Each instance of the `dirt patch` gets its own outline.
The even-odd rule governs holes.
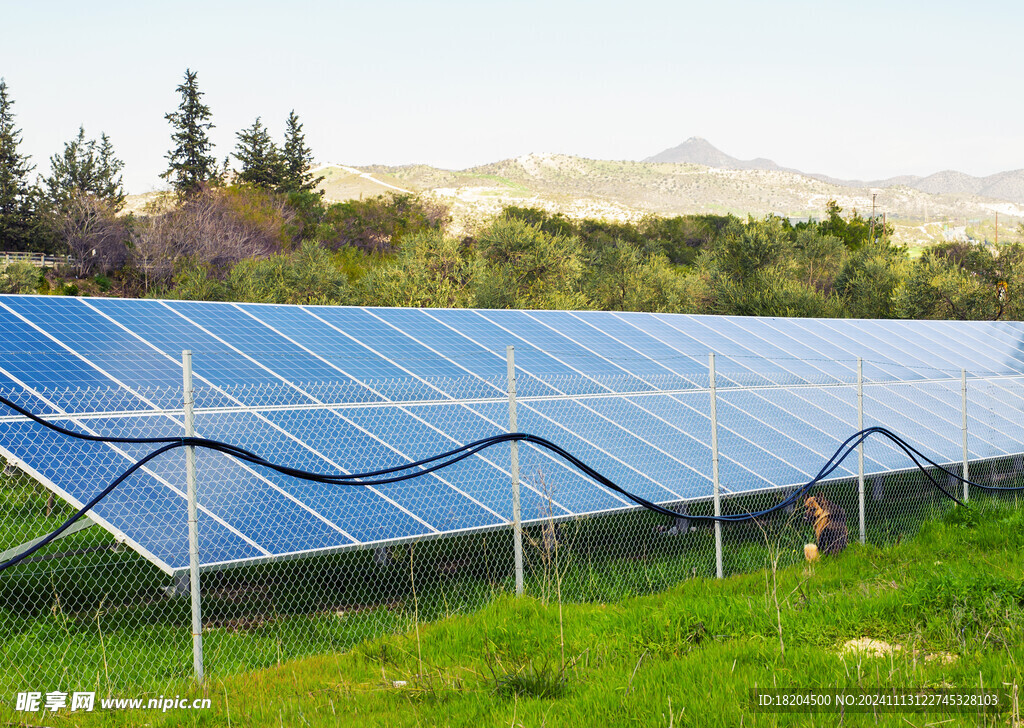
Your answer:
[[[872,657],[885,657],[905,651],[903,646],[897,643],[891,643],[866,637],[846,641],[840,650],[840,656],[857,655]],[[920,651],[913,651],[908,654],[917,659],[921,659],[925,662],[940,662],[945,665],[957,662],[958,656],[949,652],[943,651],[928,653]]]
[[[866,637],[849,640],[843,646],[840,651],[841,655],[852,654],[860,654],[872,657],[883,657],[903,650],[902,646],[898,644],[891,644],[887,642]]]
[[[956,662],[958,658],[958,656],[948,652],[940,651],[940,652],[925,654],[924,659],[925,662],[931,662],[938,661],[944,664],[950,664]]]

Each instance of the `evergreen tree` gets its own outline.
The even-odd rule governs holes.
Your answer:
[[[77,137],[66,143],[63,152],[50,158],[51,176],[43,180],[51,200],[59,205],[75,194],[92,194],[116,212],[123,207],[125,196],[120,172],[125,164],[115,156],[112,143],[106,134],[102,134],[99,142],[85,137],[84,127],[80,127]]]
[[[98,165],[99,195],[113,206],[115,210],[119,210],[123,207],[125,195],[120,171],[124,168],[124,162],[115,156],[112,143],[107,135],[102,131],[98,147]]]
[[[213,146],[207,131],[215,127],[209,120],[211,116],[210,108],[201,101],[203,93],[198,90],[197,73],[187,69],[184,82],[175,89],[182,96],[178,111],[166,114],[165,119],[169,121],[175,130],[171,137],[175,147],[166,155],[169,160],[169,168],[160,176],[171,181],[172,185],[180,195],[191,195],[199,192],[204,183],[216,178],[216,161],[210,153]]]
[[[283,184],[284,166],[280,152],[273,142],[267,129],[261,124],[261,118],[257,117],[252,126],[237,133],[238,143],[233,156],[241,162],[242,167],[237,180],[267,189],[277,189]]]
[[[28,181],[28,175],[34,168],[27,156],[18,153],[18,147],[21,141],[21,130],[15,128],[14,116],[12,108],[14,102],[9,96],[6,81],[0,78],[0,249],[20,251],[32,248],[35,235],[35,208],[36,196],[34,188]]]
[[[313,162],[312,150],[306,145],[301,123],[293,109],[289,115],[286,122],[285,139],[282,153],[284,169],[282,182],[279,187],[279,191],[288,193],[293,192],[313,192],[324,177],[316,177],[310,172]]]

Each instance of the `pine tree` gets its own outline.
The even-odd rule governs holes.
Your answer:
[[[52,202],[60,204],[77,194],[93,195],[116,212],[123,207],[125,196],[120,173],[124,166],[123,162],[115,156],[112,143],[106,133],[102,134],[99,141],[85,137],[84,127],[80,127],[77,137],[66,143],[63,152],[50,158],[51,175],[43,180]]]
[[[241,162],[242,167],[237,177],[239,181],[267,189],[275,189],[281,187],[285,168],[282,158],[267,129],[262,125],[261,118],[257,117],[252,126],[237,133],[238,143],[233,156]]]
[[[306,146],[301,124],[293,109],[286,120],[285,140],[282,153],[284,169],[282,181],[279,187],[280,192],[297,192],[314,191],[324,177],[315,177],[310,171],[313,161],[312,151]]]
[[[115,156],[112,143],[107,135],[102,132],[98,149],[98,164],[99,196],[113,206],[115,210],[120,210],[124,204],[125,196],[121,173],[125,163]]]
[[[0,78],[0,249],[19,251],[32,249],[35,235],[35,207],[36,195],[33,187],[28,181],[28,176],[35,167],[29,163],[29,157],[18,153],[18,147],[21,141],[21,130],[15,128],[13,102],[8,93],[8,87],[4,79]]]
[[[166,155],[169,160],[169,169],[160,176],[170,180],[173,187],[181,195],[185,196],[194,194],[201,190],[204,183],[216,178],[216,162],[210,152],[213,146],[207,132],[215,126],[209,121],[211,117],[210,108],[201,101],[203,93],[198,90],[197,73],[187,69],[184,82],[175,89],[182,96],[178,111],[166,114],[165,119],[169,121],[175,130],[171,137],[175,147]]]

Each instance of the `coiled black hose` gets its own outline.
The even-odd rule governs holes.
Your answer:
[[[524,442],[550,451],[602,486],[622,495],[642,507],[673,519],[684,518],[694,521],[733,523],[761,518],[793,505],[814,486],[832,474],[849,455],[870,436],[879,435],[893,442],[944,496],[962,506],[963,502],[943,487],[926,468],[925,463],[970,486],[988,491],[1022,491],[1024,487],[994,487],[973,482],[936,463],[889,429],[878,426],[866,428],[852,435],[840,445],[814,478],[771,507],[760,511],[718,516],[680,513],[650,501],[620,486],[560,446],[544,438],[527,433],[508,433],[484,438],[436,455],[398,466],[354,474],[320,473],[293,468],[267,460],[252,452],[231,444],[204,438],[188,437],[137,438],[100,436],[81,433],[50,422],[1,396],[0,404],[43,426],[72,438],[88,441],[115,444],[151,444],[160,446],[134,463],[59,527],[30,548],[0,565],[0,571],[13,567],[50,543],[87,513],[136,471],[164,453],[183,447],[197,447],[219,452],[255,466],[266,468],[303,480],[339,486],[366,487],[390,484],[420,477],[441,470],[503,442]]]

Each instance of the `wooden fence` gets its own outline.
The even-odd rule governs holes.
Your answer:
[[[0,251],[0,265],[5,266],[11,263],[18,262],[26,262],[38,267],[51,267],[71,265],[73,261],[70,256],[56,255],[49,255],[40,253],[24,252],[10,252]]]

